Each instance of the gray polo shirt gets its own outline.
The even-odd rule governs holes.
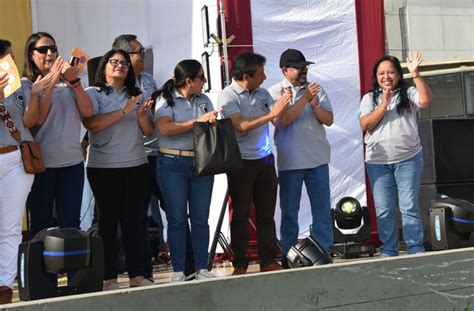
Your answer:
[[[26,86],[24,81],[22,81],[22,87],[17,90],[12,94],[6,98],[1,102],[5,105],[15,125],[21,136],[21,140],[33,140],[33,139],[28,129],[25,128],[23,124],[23,115],[28,103],[25,99],[23,94],[23,90]],[[2,118],[0,116],[0,145],[8,146],[13,145],[19,145],[19,143],[13,138],[5,125]]]
[[[256,118],[269,113],[274,103],[274,101],[267,90],[262,88],[258,88],[250,92],[246,89],[242,88],[234,79],[232,83],[219,93],[218,98],[218,107],[222,109],[222,113],[225,118],[229,118],[233,113],[240,113],[243,119]],[[267,123],[257,128],[243,133],[236,132],[236,135],[242,158],[248,160],[255,160],[263,158],[269,155],[272,151],[269,135],[269,127]]]
[[[153,92],[157,90],[157,86],[155,80],[150,74],[146,73],[141,73],[138,80],[136,85],[141,89],[143,93],[142,97],[143,101],[147,100],[153,93]],[[150,137],[144,137],[144,141],[145,149],[147,156],[156,156],[158,152],[159,144],[159,133],[156,129]],[[154,112],[151,109],[152,115]]]
[[[60,81],[54,87],[49,112],[41,126],[36,126],[30,129],[35,141],[40,144],[42,156],[46,167],[51,168],[60,168],[75,165],[83,161],[83,156],[80,144],[81,134],[81,117],[76,102],[75,96],[73,90],[64,83]],[[26,87],[24,93],[26,102],[29,102],[33,82],[23,77]]]
[[[392,96],[391,103],[380,122],[371,130],[366,132],[364,139],[366,146],[366,162],[370,164],[389,164],[398,163],[410,159],[420,152],[422,148],[418,134],[417,119],[416,114],[420,107],[419,102],[419,93],[415,87],[409,87],[407,91],[409,100],[411,104],[411,113],[404,113],[401,117],[397,112],[396,108],[399,102],[399,90],[396,90]],[[360,108],[359,117],[363,117],[375,109],[381,102],[381,96],[379,96],[377,106],[373,101],[373,93],[368,93],[362,98]]]
[[[139,166],[148,162],[144,148],[144,139],[136,115],[136,108],[135,108],[121,119],[107,128],[97,132],[89,132],[90,142],[89,152],[87,156],[87,167],[106,168],[122,168]],[[119,91],[112,87],[112,91],[107,95],[105,91],[99,92],[98,88],[94,87],[90,87],[85,90],[91,99],[93,106],[93,115],[97,115],[112,112],[116,110],[121,109],[129,98],[128,92],[124,89]]]
[[[277,165],[279,171],[314,168],[324,164],[328,164],[330,160],[330,146],[326,136],[324,125],[319,121],[313,111],[312,105],[308,102],[305,108],[293,122],[284,128],[281,129],[275,128],[274,139],[277,150]],[[284,88],[291,87],[293,97],[290,105],[293,105],[300,99],[309,83],[295,88],[286,79],[272,86],[269,91],[275,101],[279,97],[280,87]],[[332,112],[332,107],[325,90],[321,87],[317,96],[319,105],[326,110]]]
[[[165,99],[161,97],[157,100],[155,118],[155,122],[158,118],[166,116],[171,118],[175,122],[182,122],[194,119],[206,113],[214,110],[212,103],[206,95],[201,93],[196,95],[189,101],[175,90],[173,88],[172,93],[175,106],[171,107],[169,106]],[[194,150],[193,135],[192,130],[178,135],[168,136],[160,136],[160,147],[181,150]]]

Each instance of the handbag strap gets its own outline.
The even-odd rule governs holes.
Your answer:
[[[19,142],[21,142],[21,135],[19,131],[18,131],[12,118],[7,109],[7,108],[3,102],[0,102],[0,116],[1,116],[6,127],[10,133],[13,139],[14,139]]]

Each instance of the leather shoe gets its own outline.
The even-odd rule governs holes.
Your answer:
[[[282,266],[277,263],[272,263],[270,264],[265,266],[261,266],[260,268],[260,272],[267,272],[274,271],[283,270]]]
[[[233,271],[232,275],[243,275],[247,273],[247,268],[245,267],[234,267],[234,271]]]
[[[0,304],[8,304],[12,302],[13,290],[10,288],[6,286],[0,286]]]

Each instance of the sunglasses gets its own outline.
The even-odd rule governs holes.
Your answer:
[[[58,49],[56,45],[51,45],[49,46],[41,46],[33,48],[34,51],[36,51],[41,54],[47,54],[48,50],[52,51],[51,52],[51,53],[55,53],[59,50]]]
[[[128,54],[137,54],[141,57],[144,57],[146,53],[146,49],[145,48],[141,48],[136,51],[129,52]]]
[[[108,62],[111,66],[116,67],[118,67],[120,65],[127,68],[130,66],[130,63],[124,60],[121,61],[117,59],[109,59]]]

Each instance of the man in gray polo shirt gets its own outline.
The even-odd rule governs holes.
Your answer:
[[[266,78],[264,71],[265,58],[257,53],[243,52],[234,59],[232,74],[233,78],[232,84],[226,87],[218,96],[218,105],[222,110],[224,117],[232,119],[243,161],[243,168],[239,170],[228,174],[229,191],[232,201],[231,243],[235,254],[233,262],[234,268],[234,275],[245,274],[248,266],[246,255],[248,243],[248,222],[251,203],[255,205],[256,215],[258,250],[261,259],[260,268],[261,272],[280,270],[281,266],[274,260],[277,255],[277,243],[274,219],[277,189],[277,179],[274,164],[274,159],[270,142],[268,122],[273,122],[282,112],[288,104],[291,98],[291,94],[282,94],[275,102],[266,89],[258,88]]]
[[[285,257],[292,246],[296,244],[299,232],[298,217],[303,182],[305,183],[311,206],[312,218],[312,230],[311,235],[319,241],[330,252],[333,242],[333,233],[331,215],[329,176],[330,146],[325,133],[324,125],[329,126],[333,124],[333,117],[331,104],[327,95],[323,88],[316,83],[307,82],[308,65],[315,63],[307,61],[300,51],[293,49],[288,49],[280,56],[280,67],[284,76],[283,81],[271,87],[269,91],[274,99],[278,98],[281,89],[290,89],[292,94],[292,100],[288,107],[278,118],[275,123],[276,128],[274,138],[277,149],[277,161],[280,189],[281,225],[280,229],[282,252]],[[287,267],[286,257],[283,262],[283,266]]]

